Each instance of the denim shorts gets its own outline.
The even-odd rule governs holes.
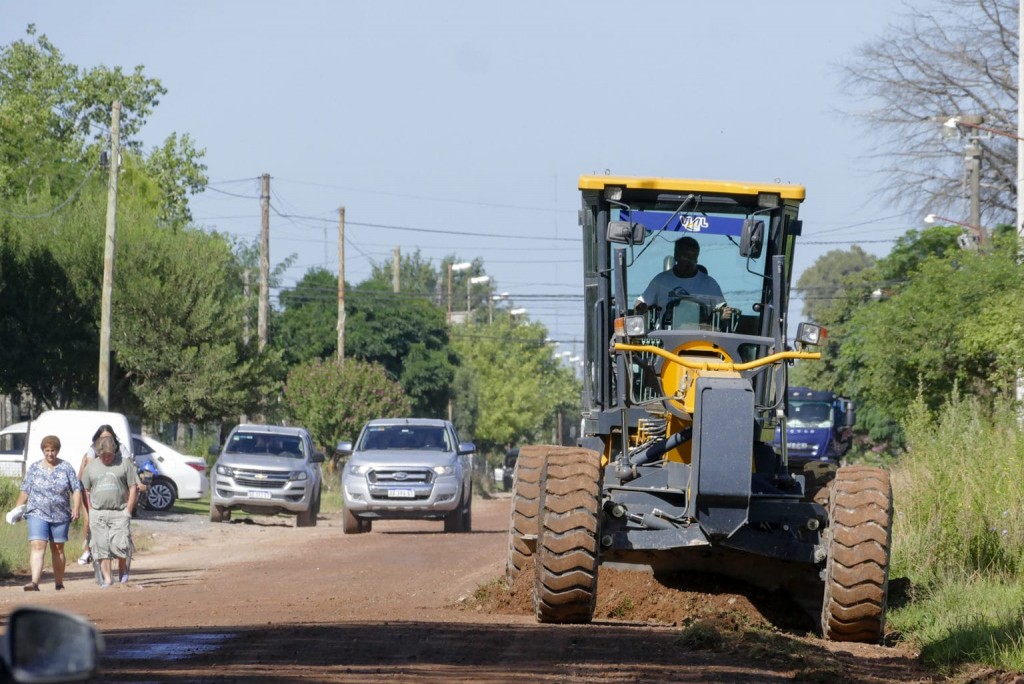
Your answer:
[[[56,543],[67,543],[70,525],[70,521],[66,521],[61,523],[51,523],[35,516],[26,516],[29,532],[29,541],[41,540]]]

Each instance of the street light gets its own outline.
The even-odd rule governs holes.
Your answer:
[[[471,268],[472,264],[468,262],[461,262],[459,263],[449,263],[448,268],[448,275],[447,279],[448,283],[448,325],[451,326],[452,312],[452,308],[451,304],[452,296],[452,273],[462,271]]]
[[[528,312],[526,308],[516,308],[509,311],[509,314],[514,317],[524,315]]]
[[[944,122],[943,126],[948,129],[955,131],[962,127],[977,129],[990,133],[1007,137],[1020,141],[1024,139],[1018,135],[1005,131],[981,125],[984,120],[982,116],[978,115],[959,115],[951,117]]]
[[[482,275],[480,276],[472,277],[467,280],[467,323],[471,310],[471,286],[486,283],[492,279],[487,275]]]
[[[934,214],[929,214],[923,218],[925,223],[931,224],[937,221],[942,221],[949,224],[956,225],[969,229],[973,235],[969,236],[961,234],[958,238],[958,245],[963,249],[976,249],[980,246],[984,246],[986,239],[986,232],[983,227],[959,221]]]

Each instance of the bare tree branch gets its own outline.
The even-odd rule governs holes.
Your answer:
[[[908,13],[882,37],[861,47],[849,64],[839,65],[846,90],[867,106],[864,110],[843,112],[860,123],[875,142],[869,157],[886,177],[883,195],[895,205],[924,213],[966,214],[967,196],[963,159],[965,144],[974,139],[982,148],[980,204],[982,224],[1012,223],[1016,207],[1016,140],[962,127],[960,136],[944,137],[944,120],[959,114],[982,115],[985,126],[1015,134],[1017,117],[1018,0],[947,0],[943,9],[925,13],[908,5]]]

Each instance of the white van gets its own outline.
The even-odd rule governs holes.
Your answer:
[[[82,410],[52,410],[41,413],[35,420],[29,421],[24,454],[19,458],[8,455],[0,456],[0,475],[22,477],[30,464],[43,458],[40,441],[47,435],[56,435],[61,441],[60,458],[69,462],[77,471],[83,456],[91,446],[93,435],[102,424],[111,425],[119,442],[132,453],[133,444],[131,428],[127,417],[120,413]]]
[[[29,422],[19,422],[7,426],[0,430],[0,476],[11,477],[21,477],[24,465],[26,441]]]

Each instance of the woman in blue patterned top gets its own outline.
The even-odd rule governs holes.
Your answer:
[[[58,458],[60,440],[53,435],[42,438],[41,447],[44,458],[30,465],[21,484],[21,490],[15,505],[27,504],[25,515],[29,528],[31,582],[24,587],[24,591],[38,591],[44,563],[47,542],[50,546],[55,588],[58,592],[64,588],[63,581],[66,562],[64,546],[68,539],[70,524],[78,519],[82,493],[81,485],[74,467],[69,463]]]

